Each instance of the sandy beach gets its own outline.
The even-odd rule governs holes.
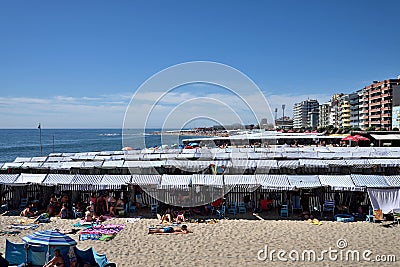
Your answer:
[[[340,251],[357,250],[362,258],[363,251],[370,250],[372,254],[366,255],[372,260],[378,255],[394,255],[400,261],[400,249],[398,242],[400,227],[389,222],[381,223],[371,223],[363,222],[345,223],[326,221],[322,221],[322,225],[313,225],[306,221],[286,220],[220,220],[217,224],[187,223],[193,233],[176,235],[148,235],[148,225],[157,224],[157,219],[141,219],[137,222],[128,223],[125,218],[116,218],[104,223],[121,223],[126,225],[125,229],[118,234],[113,240],[107,242],[90,240],[78,241],[80,235],[76,234],[71,235],[78,243],[79,248],[83,249],[93,246],[97,252],[106,254],[109,260],[120,266],[244,266],[344,266],[399,266],[394,263],[382,263],[351,260],[347,262],[344,258],[335,260],[333,255],[330,261],[328,254],[324,254],[324,260],[310,262],[301,260],[301,253],[305,250],[314,250],[319,258],[323,250],[336,250]],[[69,229],[78,220],[63,220],[53,217],[51,222],[39,227],[36,231],[42,229]],[[33,230],[23,230],[19,235],[1,235],[0,240],[0,251],[4,252],[6,238],[15,242],[21,242],[21,238]],[[263,260],[265,248],[267,244],[269,253],[273,250],[284,250],[288,253],[282,256],[289,261],[279,261],[275,252],[273,262],[269,259]],[[6,229],[7,225],[22,218],[4,215],[1,219],[1,228]],[[300,261],[291,261],[288,254],[292,249],[300,252]],[[337,244],[338,240],[342,240],[341,246],[347,242],[347,247],[339,249]],[[262,260],[257,258],[258,254]]]

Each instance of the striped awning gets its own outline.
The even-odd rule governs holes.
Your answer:
[[[218,175],[200,174],[195,174],[193,175],[192,176],[192,184],[193,186],[198,185],[208,186],[212,186],[220,188],[223,186],[223,177],[222,175]]]
[[[44,179],[43,184],[53,185],[64,184],[70,184],[72,181],[75,175],[73,174],[48,174],[46,178]]]
[[[224,175],[224,184],[226,189],[224,190],[228,191],[234,188],[235,187],[240,189],[241,190],[245,190],[251,192],[255,190],[259,187],[259,183],[257,181],[255,177],[255,175]]]
[[[277,160],[271,160],[273,159],[269,160],[264,159],[262,160],[257,160],[256,162],[257,168],[268,168],[277,169],[278,167],[278,165]]]
[[[25,184],[34,183],[41,184],[45,178],[46,176],[46,174],[37,174],[23,173],[18,176],[19,177],[15,180],[14,184]]]
[[[7,162],[3,164],[2,169],[16,168],[20,168],[21,167],[23,163],[22,162],[18,163],[14,162]]]
[[[338,166],[338,167],[347,166],[347,164],[345,160],[339,159],[331,159],[327,160],[324,160],[328,165],[333,167]]]
[[[39,167],[42,169],[50,169],[54,170],[61,169],[62,167],[62,162],[45,162]]]
[[[394,175],[392,176],[385,176],[385,179],[388,184],[392,187],[400,187],[400,175]]]
[[[75,175],[71,182],[68,186],[63,186],[64,190],[82,190],[84,191],[101,190],[106,188],[101,183],[103,176],[104,175],[84,175],[78,174],[76,175]]]
[[[383,167],[393,167],[398,166],[398,163],[392,159],[380,159],[374,158],[376,159],[368,159],[368,161],[370,164],[371,165],[379,165]]]
[[[361,187],[373,188],[390,187],[388,183],[386,181],[383,175],[369,175],[355,174],[351,174],[351,177],[355,185]]]
[[[167,160],[164,166],[170,167],[174,167],[182,170],[186,170],[196,172],[208,168],[212,162],[212,161],[191,160]]]
[[[347,166],[357,168],[364,168],[370,165],[367,159],[346,159],[345,161]]]
[[[20,175],[18,174],[0,174],[0,184],[10,184],[14,183],[17,178]]]
[[[281,168],[285,168],[294,169],[298,168],[299,164],[299,161],[297,160],[278,160],[277,163],[278,163],[278,167]]]
[[[68,170],[72,168],[80,168],[82,166],[83,162],[81,161],[71,161],[67,162],[62,162],[61,169],[66,169]]]
[[[282,190],[293,190],[294,188],[289,182],[287,176],[288,175],[268,175],[263,174],[259,175],[255,175],[257,182],[261,185],[263,189]]]
[[[102,167],[103,168],[122,168],[124,164],[124,160],[116,160],[114,161],[104,161]]]
[[[232,162],[232,167],[234,168],[243,169],[247,169],[256,168],[257,166],[256,162],[254,160],[242,159],[233,159]]]
[[[316,167],[327,168],[329,167],[328,162],[327,164],[324,160],[312,159],[301,159],[299,160],[299,164],[300,166],[309,167]]]
[[[149,168],[160,167],[165,164],[165,161],[125,161],[123,167],[128,168]]]
[[[32,158],[28,157],[17,157],[14,161],[14,163],[22,163],[31,161]]]
[[[120,189],[130,183],[131,183],[132,176],[130,175],[104,175],[102,180],[101,181],[101,185],[102,185],[107,189]]]
[[[181,188],[188,188],[191,184],[192,175],[162,175],[161,179],[160,188],[162,189]]]
[[[47,158],[48,157],[32,157],[30,161],[33,162],[45,162]]]
[[[355,186],[355,185],[350,175],[319,175],[319,177],[320,181],[323,186],[329,186],[336,190],[351,191],[362,190],[362,188],[360,187]]]
[[[22,168],[37,168],[42,167],[40,166],[44,163],[40,162],[24,162],[21,167]]]
[[[290,185],[296,188],[314,188],[321,187],[321,185],[318,175],[287,175]]]
[[[102,166],[103,162],[104,161],[84,161],[81,167],[79,168],[100,168]]]
[[[155,185],[159,185],[161,180],[161,175],[160,175],[154,174],[156,175],[133,175],[132,178],[131,182],[132,184],[136,184],[140,186]]]

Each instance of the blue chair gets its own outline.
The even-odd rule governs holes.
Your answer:
[[[372,207],[370,207],[369,209],[369,213],[370,214],[366,215],[366,222],[374,222],[375,224],[375,218]]]
[[[331,200],[325,200],[325,201],[322,208],[321,217],[322,217],[324,212],[332,212],[332,216],[334,216],[335,206],[335,201]]]
[[[226,206],[224,205],[222,205],[221,208],[216,210],[216,213],[219,219],[225,218],[226,210]]]
[[[75,209],[77,208],[75,207],[72,208],[73,216],[75,219],[78,218],[83,218],[83,212],[79,212]]]
[[[126,214],[133,213],[137,212],[137,207],[130,202],[129,201],[126,205],[126,206],[125,210]]]
[[[237,213],[237,207],[236,202],[231,202],[230,204],[229,202],[228,213],[229,214],[231,214],[236,215]]]
[[[21,198],[21,200],[19,208],[21,210],[25,209],[28,205],[28,198]]]
[[[150,211],[152,215],[156,215],[158,212],[158,204],[151,204]]]
[[[238,211],[239,215],[241,213],[246,213],[247,211],[246,207],[244,202],[239,202],[238,205]]]
[[[291,200],[292,200],[291,204],[292,210],[292,215],[294,211],[295,210],[300,210],[298,211],[302,212],[302,208],[300,202],[300,196],[292,196]]]
[[[285,204],[281,206],[280,212],[280,216],[283,217],[288,217],[289,215],[289,211],[288,206],[289,205]]]

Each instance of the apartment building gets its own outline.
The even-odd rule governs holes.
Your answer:
[[[331,102],[329,101],[325,103],[324,103],[319,106],[319,127],[326,127],[330,125],[329,122],[329,118],[331,106]]]
[[[350,127],[350,104],[349,95],[347,94],[343,94],[339,99],[338,120],[338,124],[340,128]]]
[[[375,127],[375,129],[392,130],[392,117],[393,99],[397,98],[396,99],[395,104],[397,104],[397,99],[400,99],[400,79],[391,79],[387,80],[379,81],[374,81],[372,84],[367,86],[362,89],[362,93],[360,99],[360,121],[359,119],[360,128],[364,130],[368,129],[370,127]]]
[[[319,104],[317,100],[315,100],[307,99],[307,100],[297,103],[294,104],[293,113],[293,128],[298,129],[302,127],[317,127],[318,125],[319,108]]]

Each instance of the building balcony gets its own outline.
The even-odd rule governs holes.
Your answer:
[[[381,117],[380,113],[379,115],[370,115],[369,117],[370,119],[374,119],[381,118]]]
[[[390,113],[382,113],[381,116],[384,117],[392,117],[392,114]]]
[[[381,101],[381,104],[387,104],[392,103],[392,100],[391,99],[387,100]]]
[[[370,121],[369,124],[374,125],[380,125],[381,123],[381,121],[379,120],[377,121]]]
[[[385,93],[387,94],[382,94],[381,97],[391,97],[393,96],[389,93]]]
[[[342,113],[342,118],[349,118],[350,116],[350,114],[348,113],[344,113],[343,115]]]
[[[382,111],[386,111],[391,110],[391,107],[385,107],[381,108]]]
[[[381,110],[381,108],[375,108],[370,110],[371,113],[376,112],[380,112]]]

